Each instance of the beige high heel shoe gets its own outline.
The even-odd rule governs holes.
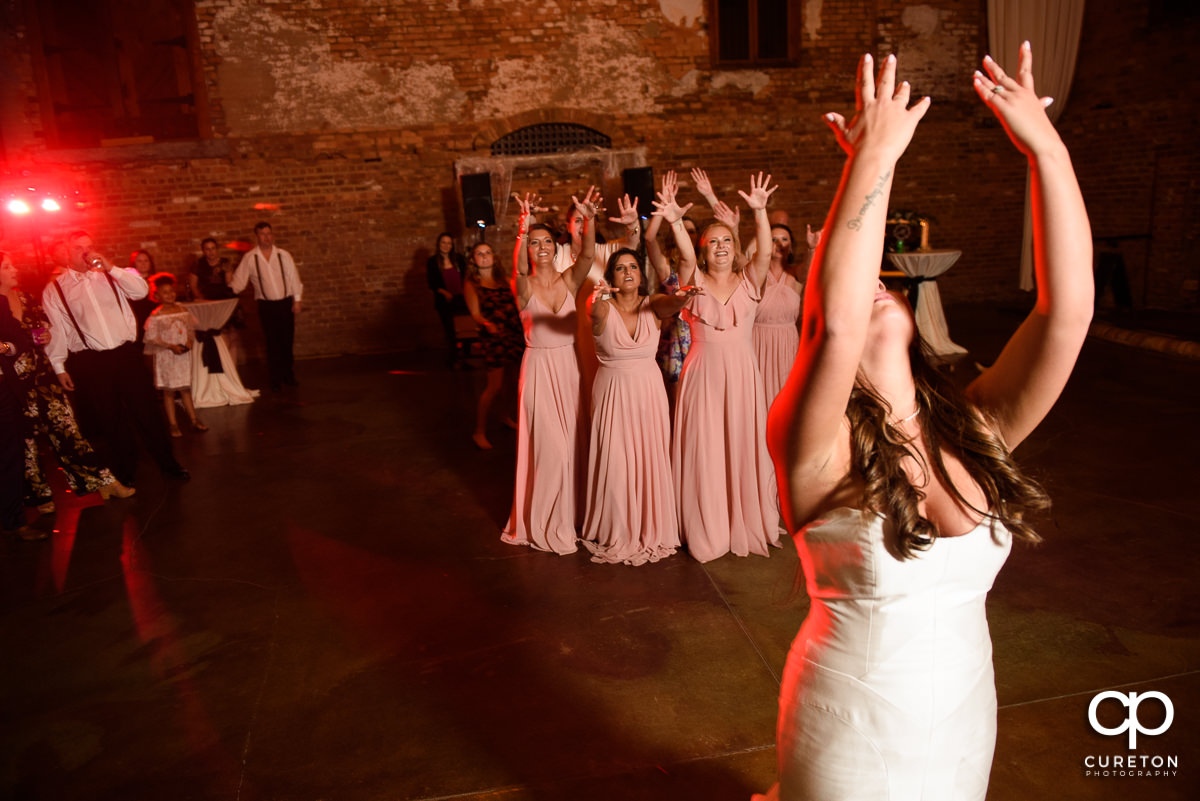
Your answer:
[[[114,480],[100,487],[98,491],[102,498],[106,501],[113,497],[120,499],[132,497],[136,492],[136,488],[126,486],[114,478]]]

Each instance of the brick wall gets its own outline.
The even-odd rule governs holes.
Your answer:
[[[213,137],[197,145],[150,145],[69,152],[46,150],[18,0],[0,0],[6,24],[2,61],[7,87],[0,92],[5,184],[44,179],[78,191],[87,204],[64,215],[57,229],[84,225],[115,255],[144,246],[164,268],[181,272],[194,258],[203,236],[249,240],[256,219],[272,221],[279,245],[297,256],[305,284],[306,310],[298,327],[297,352],[309,355],[438,345],[439,335],[422,269],[439,230],[463,231],[455,169],[489,157],[492,140],[534,121],[565,121],[588,125],[611,137],[614,149],[661,170],[706,167],[720,195],[733,200],[752,170],[769,170],[781,186],[773,205],[788,210],[796,233],[822,222],[843,161],[820,114],[851,111],[855,60],[862,51],[896,52],[916,94],[931,93],[936,100],[899,169],[891,204],[934,216],[933,245],[964,250],[960,263],[940,282],[945,301],[1022,298],[1015,287],[1024,191],[1024,163],[972,94],[969,77],[986,45],[985,2],[966,0],[926,3],[804,1],[800,65],[793,68],[712,71],[700,0],[390,2],[375,0],[198,0],[195,8]],[[1073,149],[1098,232],[1154,232],[1152,245],[1126,244],[1145,281],[1139,289],[1148,304],[1175,307],[1195,302],[1184,288],[1194,278],[1195,110],[1174,103],[1178,86],[1159,79],[1169,73],[1195,88],[1195,69],[1181,75],[1191,20],[1153,27],[1150,3],[1090,2],[1075,89],[1060,126]],[[512,190],[538,190],[559,207],[590,181],[613,187],[615,178],[599,162],[581,167],[512,170]],[[503,252],[511,248],[511,208],[486,235]],[[3,246],[28,257],[28,232],[9,224]],[[1141,20],[1130,43],[1130,15]]]
[[[1120,246],[1129,271],[1135,304],[1153,308],[1196,310],[1200,264],[1196,256],[1200,227],[1197,201],[1200,190],[1200,160],[1196,143],[1200,124],[1200,109],[1194,99],[1198,84],[1194,43],[1200,35],[1200,15],[1193,4],[1163,2],[1121,3],[1111,0],[1091,0],[1088,4],[1074,88],[1059,129],[1072,152],[1096,237],[1149,237],[1123,241]]]

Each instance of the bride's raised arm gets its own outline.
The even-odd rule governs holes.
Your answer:
[[[857,113],[849,125],[838,113],[825,116],[849,156],[809,273],[798,355],[784,387],[772,406],[768,422],[768,443],[776,466],[786,523],[793,532],[833,486],[844,478],[844,465],[834,464],[834,448],[843,432],[843,420],[867,339],[867,331],[877,293],[883,288],[878,279],[893,172],[931,101],[926,97],[909,108],[910,90],[907,82],[895,85],[896,57],[888,56],[879,71],[877,86],[872,58],[866,54],[859,63],[856,96]]]
[[[1075,364],[1091,321],[1094,301],[1091,230],[1083,200],[1067,149],[1044,111],[1051,99],[1039,99],[1034,88],[1031,47],[1028,42],[1021,45],[1017,77],[1010,77],[989,56],[983,61],[987,74],[975,72],[974,89],[1002,123],[1014,145],[1027,157],[1030,167],[1034,257],[1037,285],[1037,305],[1011,338],[993,365],[968,387],[967,396],[989,415],[1010,451],[1038,425],[1060,395]]]

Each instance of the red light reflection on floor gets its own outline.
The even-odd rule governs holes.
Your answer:
[[[159,592],[148,554],[141,542],[137,521],[133,516],[128,516],[123,523],[121,565],[132,617],[139,640],[150,648],[149,664],[153,675],[176,691],[182,703],[181,724],[186,733],[189,744],[197,756],[204,757],[215,776],[214,784],[232,781],[237,775],[236,761],[221,751],[219,736],[204,705],[201,692],[190,674],[197,664],[182,642],[176,617],[170,612]]]
[[[37,593],[40,597],[63,592],[68,577],[80,516],[83,510],[105,503],[97,494],[91,494],[82,499],[69,492],[59,496],[48,553],[48,561],[43,563],[39,569]]]
[[[438,567],[417,561],[400,562],[351,544],[291,525],[288,532],[288,541],[298,575],[313,598],[321,603],[352,637],[372,650],[382,654],[431,652],[453,631],[433,611],[439,608],[453,608],[462,613],[472,607],[463,601],[473,596],[470,588]]]

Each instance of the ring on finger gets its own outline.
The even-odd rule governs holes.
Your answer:
[[[992,92],[994,94],[998,94],[1002,92],[1003,87],[997,84],[993,87]]]

